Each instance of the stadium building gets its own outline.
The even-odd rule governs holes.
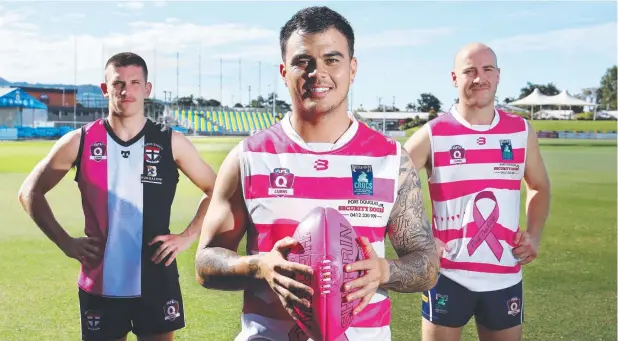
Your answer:
[[[47,105],[31,95],[19,88],[0,88],[0,126],[4,127],[27,126],[33,126],[38,122],[47,120]]]

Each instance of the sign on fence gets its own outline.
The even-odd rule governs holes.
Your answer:
[[[571,132],[563,131],[559,132],[555,131],[537,131],[537,138],[548,138],[571,139],[618,139],[618,133],[600,133],[578,132]]]

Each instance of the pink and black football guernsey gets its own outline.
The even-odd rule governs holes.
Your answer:
[[[176,262],[166,268],[163,263],[155,264],[150,260],[159,243],[148,247],[148,242],[158,235],[169,233],[170,212],[178,181],[179,175],[171,150],[171,129],[148,120],[140,133],[129,141],[122,141],[114,133],[106,119],[100,119],[83,127],[78,158],[76,162],[76,178],[82,197],[82,204],[85,221],[85,232],[87,236],[100,238],[106,244],[102,261],[94,267],[82,265],[78,280],[79,287],[88,293],[109,297],[140,297],[157,291],[157,287],[178,279]]]

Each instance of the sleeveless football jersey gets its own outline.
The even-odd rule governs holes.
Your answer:
[[[526,121],[520,117],[497,110],[492,123],[485,128],[468,124],[453,107],[450,112],[434,119],[427,124],[430,136],[431,146],[432,171],[429,180],[429,187],[432,203],[434,236],[447,244],[452,250],[443,254],[441,260],[441,273],[472,291],[488,291],[502,289],[516,284],[522,279],[521,268],[512,252],[516,234],[519,229],[521,182],[524,173],[528,133]]]
[[[293,129],[289,113],[282,121],[266,130],[250,137],[242,142],[241,170],[244,198],[252,222],[247,235],[247,255],[271,251],[275,242],[287,236],[292,236],[298,223],[315,207],[333,207],[343,214],[354,227],[358,236],[367,236],[379,256],[384,258],[386,226],[397,192],[401,145],[360,123],[350,114],[352,125],[344,135],[330,148],[324,144],[307,145]],[[251,340],[256,337],[275,341],[307,340],[307,336],[300,330],[281,304],[274,292],[264,281],[261,286],[255,286],[245,291],[242,318],[242,330],[235,340]],[[373,297],[370,303],[354,320],[345,334],[350,341],[381,341],[390,340],[391,303],[387,291],[379,289]]]
[[[156,236],[169,233],[170,212],[178,181],[179,175],[171,150],[171,129],[148,120],[138,135],[126,142],[119,139],[114,133],[106,119],[100,119],[82,127],[79,155],[76,164],[77,171],[75,179],[80,189],[85,220],[85,235],[103,240],[105,245],[103,261],[93,267],[82,265],[78,280],[79,287],[88,293],[109,297],[138,297],[157,290],[157,286],[165,286],[169,281],[178,279],[176,262],[166,268],[164,262],[155,265],[150,259],[160,243],[148,247],[149,242]]]

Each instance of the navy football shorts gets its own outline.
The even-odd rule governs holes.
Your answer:
[[[142,336],[169,332],[177,330],[185,327],[185,320],[183,302],[179,283],[157,293],[137,298],[111,298],[92,295],[79,288],[79,295],[81,318],[82,340],[87,341],[111,340],[121,338],[131,331],[138,336]]]
[[[522,281],[511,287],[495,291],[479,292],[471,291],[440,273],[437,284],[431,290],[422,293],[422,316],[427,320],[437,325],[455,328],[465,326],[473,315],[477,323],[490,330],[502,330],[523,324],[523,300]]]

